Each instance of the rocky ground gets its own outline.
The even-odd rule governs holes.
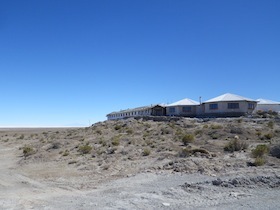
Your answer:
[[[129,119],[117,121],[107,121],[95,124],[87,128],[72,128],[0,129],[0,209],[207,209],[280,209],[280,161],[279,156],[280,134],[280,121],[278,117],[272,116],[267,118],[240,118],[206,119],[169,118],[157,120],[153,119]],[[259,145],[266,145],[267,151],[259,157],[253,156],[252,151]],[[238,143],[236,151],[231,151],[233,141]]]

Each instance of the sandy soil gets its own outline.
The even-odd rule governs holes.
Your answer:
[[[152,147],[152,153],[148,156],[138,156],[142,151],[135,153],[124,153],[125,146],[120,143],[111,155],[112,145],[106,145],[107,153],[102,153],[98,157],[99,139],[93,144],[95,135],[90,129],[77,129],[55,128],[53,129],[0,129],[0,209],[280,209],[280,175],[279,158],[268,157],[269,162],[263,166],[257,167],[247,167],[246,162],[250,160],[249,152],[240,151],[233,153],[225,153],[212,146],[221,144],[221,142],[208,145],[208,150],[216,155],[206,157],[198,154],[185,158],[178,158],[176,149],[182,147],[179,143],[167,151]],[[97,149],[89,154],[82,155],[78,153],[78,142],[85,142],[80,137],[90,140],[90,145],[94,145]],[[22,146],[31,145],[37,152],[24,158]],[[276,143],[280,139],[276,136],[272,140]],[[69,150],[70,154],[64,156],[65,149]],[[259,141],[251,141],[254,146]],[[162,130],[159,126],[155,124],[155,128]],[[103,128],[102,133],[108,132]],[[97,128],[104,127],[104,123]],[[91,130],[96,131],[94,125]],[[111,125],[109,121],[105,126]],[[60,142],[60,147],[55,143]],[[133,138],[137,136],[134,132]],[[197,145],[202,145],[198,141]],[[153,152],[153,148],[158,152]]]

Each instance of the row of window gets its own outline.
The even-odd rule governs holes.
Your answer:
[[[130,116],[145,115],[150,113],[150,110],[145,110],[141,111],[137,111],[133,112],[122,113],[109,115],[109,117],[114,118],[123,117]]]
[[[183,106],[182,108],[182,112],[191,112],[192,111],[192,107],[190,106]],[[175,113],[175,107],[169,107],[169,113]]]
[[[239,103],[228,103],[227,106],[228,109],[239,109],[240,107],[239,108]],[[212,110],[217,110],[218,108],[218,104],[216,103],[211,103],[213,104],[209,104],[209,109]],[[248,109],[253,109],[255,108],[253,103],[248,103]]]

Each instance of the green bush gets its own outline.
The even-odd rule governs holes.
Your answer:
[[[268,122],[267,126],[272,129],[274,128],[274,123],[275,122],[271,121],[269,122]]]
[[[120,143],[120,139],[119,141],[120,137],[121,136],[114,136],[112,139],[112,145],[114,146],[118,146]]]
[[[69,151],[67,150],[66,149],[62,155],[63,156],[68,156],[69,155]]]
[[[100,135],[102,134],[102,131],[100,130],[96,130],[96,133]]]
[[[147,156],[151,154],[149,153],[151,153],[149,149],[146,148],[144,149],[142,154],[144,155],[142,156]]]
[[[209,154],[209,151],[205,149],[201,148],[195,148],[197,149],[192,149],[191,152],[193,154],[198,152],[204,154]]]
[[[208,155],[209,153],[210,152],[205,149],[201,148],[197,148],[193,149],[184,148],[179,152],[178,156],[183,158],[188,157],[196,153],[206,154]]]
[[[92,149],[93,148],[89,145],[83,145],[79,147],[79,152],[82,154],[86,154],[90,153],[90,152]]]
[[[211,129],[222,129],[224,127],[222,125],[216,124],[212,124],[211,127]]]
[[[117,125],[113,128],[116,130],[119,130],[123,127],[121,125]]]
[[[182,141],[184,145],[188,145],[188,144],[193,142],[194,140],[194,135],[192,134],[185,134],[182,139]]]
[[[264,135],[265,139],[269,139],[268,140],[272,138],[273,138],[273,134],[272,133],[268,133]]]
[[[23,149],[23,153],[24,157],[30,156],[31,155],[35,153],[34,149],[32,147],[28,146],[24,146]]]
[[[132,128],[128,128],[126,131],[126,133],[131,135],[132,133],[133,135],[133,129]]]
[[[257,146],[256,148],[252,150],[252,156],[255,158],[262,157],[269,152],[269,149],[267,145],[257,145]]]
[[[234,139],[232,140],[225,145],[224,150],[227,151],[231,152],[243,150],[248,148],[248,147],[247,143],[241,141],[237,139]]]
[[[257,166],[261,166],[265,164],[265,160],[264,157],[257,157],[254,162],[254,165]]]

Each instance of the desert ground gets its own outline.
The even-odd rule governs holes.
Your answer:
[[[192,118],[130,119],[100,122],[86,128],[0,128],[0,209],[280,209],[280,121],[279,116],[258,116],[249,118],[244,117],[238,118],[198,119]]]

